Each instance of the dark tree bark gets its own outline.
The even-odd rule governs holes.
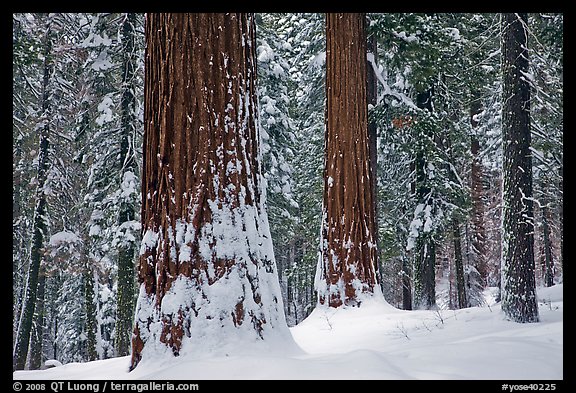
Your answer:
[[[550,209],[545,203],[541,210],[542,215],[543,245],[542,243],[544,254],[544,284],[548,287],[554,286],[554,262],[552,248],[551,233],[550,226],[551,214]]]
[[[51,113],[50,98],[51,94],[50,87],[51,76],[53,67],[52,58],[52,30],[49,23],[45,36],[42,93],[42,117],[43,125],[39,130],[39,145],[36,193],[36,203],[34,212],[32,242],[27,282],[15,345],[13,352],[13,370],[20,370],[24,369],[28,352],[37,296],[39,273],[43,257],[44,241],[47,227],[45,219],[46,209],[46,198],[44,190],[50,161],[48,156]]]
[[[46,280],[45,273],[41,270],[39,274],[37,294],[37,301],[35,309],[33,328],[31,336],[29,364],[31,370],[36,370],[42,368],[43,352],[43,339],[44,329],[45,311],[44,313],[45,305],[45,286]]]
[[[86,359],[89,361],[98,360],[98,354],[96,349],[97,341],[96,336],[98,327],[96,317],[95,293],[94,284],[94,276],[91,268],[86,262],[84,273],[83,271],[84,291],[84,308],[86,319],[85,323],[86,345]]]
[[[485,204],[483,186],[483,169],[480,157],[480,145],[478,137],[474,131],[478,124],[474,117],[482,111],[481,105],[479,100],[475,99],[472,103],[470,113],[471,114],[470,121],[472,130],[471,139],[471,150],[472,158],[470,179],[471,185],[471,193],[472,209],[471,226],[472,234],[471,238],[472,250],[472,263],[482,278],[482,284],[486,287],[488,275],[486,240],[486,232],[484,219],[485,211]]]
[[[135,125],[137,121],[135,90],[135,68],[136,58],[135,45],[136,33],[135,28],[136,14],[128,12],[122,25],[122,53],[123,57],[122,70],[121,123],[122,134],[120,150],[120,160],[122,180],[127,176],[135,176],[137,169],[132,145],[135,134]],[[118,277],[115,348],[118,356],[127,356],[130,352],[130,345],[134,308],[134,287],[135,281],[134,262],[135,246],[133,242],[120,242],[118,253]],[[118,221],[119,226],[135,219],[135,207],[128,201],[123,201],[120,206]]]
[[[414,287],[413,306],[416,309],[430,309],[436,306],[435,278],[436,248],[435,242],[431,233],[420,234],[416,241],[414,266],[413,271],[413,283]],[[425,169],[427,164],[425,148],[421,142],[417,142],[414,164],[415,176],[414,188],[415,196],[419,204],[433,205],[433,200],[432,191],[428,183]],[[432,112],[433,108],[432,104],[433,92],[433,87],[427,90],[418,94],[416,103],[419,108]],[[432,137],[429,130],[425,130],[426,135],[422,135],[422,138],[426,137],[428,138]]]
[[[213,341],[212,345],[220,345],[227,339],[239,341],[248,336],[259,338],[284,330],[288,336],[266,212],[257,124],[255,36],[254,16],[250,14],[150,14],[146,15],[145,112],[141,215],[143,238],[139,261],[140,294],[136,308],[136,322],[132,343],[131,370],[140,362],[147,346],[169,348],[178,356],[184,343],[195,347]]]
[[[527,14],[502,14],[501,20],[502,28],[502,47],[503,102],[502,115],[503,161],[503,201],[502,224],[503,231],[502,260],[502,309],[507,317],[516,322],[535,322],[539,320],[535,286],[533,205],[530,120],[530,85],[523,73],[528,72],[528,32],[526,28]]]
[[[411,273],[410,264],[408,258],[403,258],[402,265],[403,268],[402,273],[402,308],[405,310],[412,310],[412,298],[411,277]]]
[[[454,250],[454,263],[456,275],[456,285],[458,308],[464,308],[468,307],[468,303],[467,299],[463,265],[463,260],[461,248],[461,243],[460,224],[457,218],[453,218],[452,223],[453,240]]]
[[[367,115],[367,100],[365,15],[350,13],[328,13],[326,17],[326,40],[327,44],[326,59],[326,118],[323,214],[321,234],[321,253],[316,280],[320,304],[336,307],[344,305],[359,306],[361,301],[359,297],[360,293],[373,293],[377,280],[375,272],[376,252],[374,214]]]
[[[368,118],[369,157],[370,167],[370,186],[375,230],[373,236],[375,244],[378,244],[378,214],[377,191],[377,126],[375,121]],[[372,64],[367,60],[367,99],[368,105],[376,106],[377,102],[377,79]],[[376,65],[377,47],[376,35],[372,34],[367,39],[367,53],[372,56]],[[376,251],[375,260],[375,268],[377,272],[379,282],[383,283],[382,274],[382,270],[379,265],[379,255]]]

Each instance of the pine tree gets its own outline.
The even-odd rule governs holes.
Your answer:
[[[228,340],[238,340],[241,332],[258,340],[286,329],[265,205],[265,193],[262,183],[255,82],[256,69],[254,17],[248,14],[148,14],[146,20],[145,133],[144,137],[142,227],[143,235],[139,266],[140,293],[137,304],[132,349],[131,370],[156,347],[167,348],[177,356],[187,341],[194,347],[205,345],[220,345]]]
[[[290,112],[293,83],[289,75],[290,65],[288,60],[292,54],[292,47],[286,40],[286,14],[256,14],[256,23],[258,71],[258,98],[260,105],[259,113],[261,125],[263,163],[262,170],[266,183],[268,208],[267,209],[285,310],[290,324],[291,316],[295,313],[293,299],[288,298],[294,292],[293,283],[290,274],[296,263],[296,251],[297,235],[295,231],[298,220],[298,204],[295,200],[294,188],[295,142],[295,124]]]
[[[294,85],[292,91],[295,98],[292,102],[291,110],[295,123],[294,191],[295,199],[299,207],[297,213],[298,223],[295,231],[298,235],[295,240],[295,263],[288,274],[288,283],[291,290],[287,305],[293,310],[287,320],[296,324],[309,315],[317,304],[317,295],[314,289],[315,275],[318,259],[318,246],[320,242],[320,228],[322,211],[324,155],[325,67],[326,52],[325,25],[324,13],[294,14],[287,20],[288,42],[292,47],[294,54],[290,59],[290,70]]]
[[[503,151],[503,209],[502,226],[503,230],[502,249],[502,309],[506,316],[516,322],[538,322],[539,318],[535,287],[534,260],[534,234],[532,184],[532,167],[530,147],[531,143],[530,124],[530,86],[527,80],[528,65],[527,14],[502,14],[501,20],[502,32],[502,64],[503,86],[502,129]]]
[[[135,190],[137,171],[134,147],[135,126],[137,122],[136,102],[136,43],[136,14],[130,13],[125,15],[122,25],[122,57],[121,106],[121,138],[119,163],[122,176],[121,190],[122,189],[118,218],[118,228],[130,227],[135,219],[135,209],[134,202],[131,197]],[[132,323],[135,280],[134,267],[135,241],[119,240],[118,245],[118,267],[116,336],[115,343],[117,355],[124,356],[129,354]]]
[[[38,128],[39,132],[38,164],[36,180],[36,205],[34,213],[33,236],[30,255],[30,261],[23,305],[13,353],[13,370],[24,369],[28,353],[30,337],[35,309],[40,269],[47,226],[46,221],[46,199],[44,187],[48,173],[49,164],[48,154],[51,118],[53,109],[50,104],[51,98],[51,81],[53,66],[53,55],[52,51],[53,29],[50,16],[46,22],[46,30],[44,40],[44,55],[42,91],[42,109],[41,122]]]
[[[318,302],[333,307],[346,306],[360,306],[362,294],[374,292],[377,281],[375,273],[376,252],[374,210],[371,190],[366,89],[366,39],[364,14],[330,14],[326,15],[326,95],[327,99],[326,120],[324,187],[321,251],[317,275]]]

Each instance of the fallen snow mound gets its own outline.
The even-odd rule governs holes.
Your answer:
[[[211,379],[469,379],[546,380],[563,378],[563,284],[547,288],[539,288],[540,323],[520,324],[506,320],[498,304],[488,301],[486,306],[458,310],[406,311],[395,309],[380,298],[365,300],[359,308],[331,309],[318,306],[307,319],[289,330],[302,351],[295,349],[291,340],[271,346],[260,343],[212,353],[183,355],[179,357],[142,363],[132,373],[128,372],[129,356],[86,363],[72,363],[42,371],[18,371],[13,373],[13,379],[170,379],[202,380]],[[487,290],[487,300],[492,292]]]

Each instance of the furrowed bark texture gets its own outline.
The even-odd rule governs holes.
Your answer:
[[[159,341],[178,355],[185,337],[196,337],[195,345],[217,334],[219,329],[248,330],[255,338],[262,338],[265,328],[285,323],[266,212],[258,146],[259,136],[257,129],[255,35],[253,15],[248,14],[147,14],[146,21],[145,121],[142,192],[143,200],[141,215],[143,238],[139,261],[140,292],[136,312],[136,323],[132,343],[132,369],[138,364],[147,343]]]
[[[503,98],[502,121],[503,158],[502,268],[502,309],[507,317],[517,322],[535,322],[539,321],[535,287],[533,199],[532,201],[532,166],[530,148],[531,141],[530,124],[530,87],[524,73],[528,72],[528,59],[527,40],[528,32],[526,28],[527,14],[502,14],[502,52]]]
[[[343,305],[359,305],[358,294],[365,292],[372,293],[377,282],[375,272],[376,252],[374,211],[371,188],[366,89],[366,51],[365,18],[364,14],[344,13],[329,13],[326,17],[327,46],[326,57],[326,119],[323,218],[321,234],[321,255],[317,285],[320,304],[336,307]]]

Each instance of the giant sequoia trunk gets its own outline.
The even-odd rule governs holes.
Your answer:
[[[374,211],[369,153],[366,89],[366,51],[365,18],[363,14],[347,13],[343,14],[331,13],[326,16],[326,94],[327,98],[326,117],[323,213],[321,236],[321,257],[317,271],[316,284],[320,303],[335,307],[343,305],[360,305],[360,293],[373,293],[377,281],[375,273],[376,252]]]
[[[39,129],[39,142],[38,165],[36,180],[36,192],[31,251],[23,305],[13,351],[13,370],[20,370],[24,369],[28,353],[30,338],[37,299],[37,293],[40,268],[43,258],[44,247],[47,225],[45,220],[46,208],[46,197],[44,187],[46,182],[49,166],[49,159],[48,155],[51,113],[50,99],[51,95],[50,85],[53,67],[52,58],[52,30],[49,23],[46,33],[44,45],[44,56],[42,90],[42,115],[41,120],[43,124]]]
[[[265,196],[260,164],[259,137],[257,126],[255,36],[253,15],[244,14],[195,14],[148,14],[146,18],[145,99],[142,193],[143,200],[141,214],[143,237],[139,260],[140,291],[136,311],[132,350],[131,370],[143,359],[168,348],[178,356],[185,345],[190,350],[199,347],[206,348],[249,339],[260,341],[274,332],[289,333],[286,325],[265,207]]]
[[[531,142],[530,123],[530,87],[525,75],[528,71],[528,32],[526,27],[527,19],[526,14],[502,14],[502,49],[503,101],[502,116],[503,163],[502,260],[502,309],[507,317],[517,322],[535,322],[539,321],[535,287],[533,203],[532,194],[532,167],[530,147]]]

